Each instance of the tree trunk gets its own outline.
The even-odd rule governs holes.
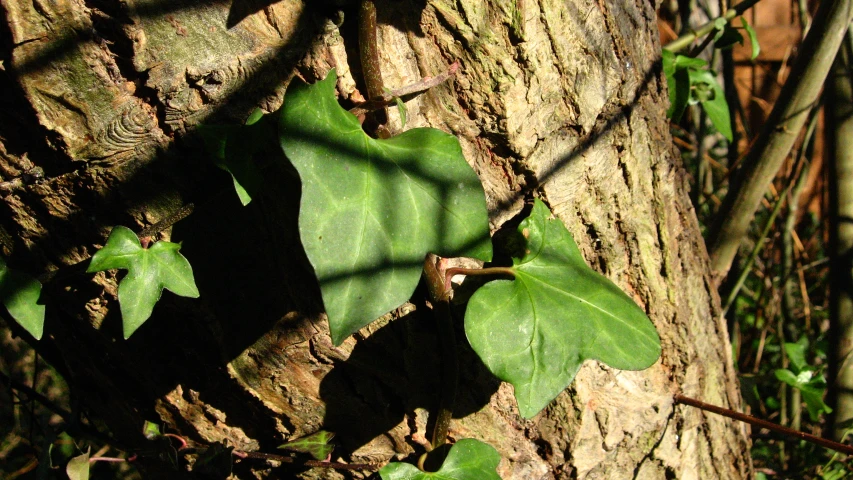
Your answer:
[[[38,350],[64,373],[89,417],[108,429],[123,448],[143,453],[136,462],[154,478],[183,477],[164,456],[144,455],[154,447],[139,434],[144,420],[158,421],[199,446],[220,442],[243,450],[272,452],[282,441],[325,429],[338,433],[334,457],[349,462],[382,462],[423,452],[411,435],[425,433],[426,411],[435,409],[439,383],[436,332],[420,300],[403,306],[336,347],[330,342],[315,283],[297,239],[298,186],[281,162],[269,165],[265,195],[242,208],[225,173],[215,169],[191,133],[199,123],[238,123],[257,105],[271,112],[281,104],[283,88],[295,73],[312,82],[336,67],[340,97],[351,100],[360,81],[354,5],[343,6],[343,24],[335,8],[314,2],[252,0],[228,2],[113,0],[1,1],[6,13],[4,86],[16,93],[3,113],[0,173],[4,182],[0,238],[10,266],[35,274],[59,269],[60,274],[45,285],[49,316]],[[428,0],[407,2],[376,0],[384,84],[393,89],[442,72],[455,60],[462,65],[454,79],[408,101],[408,127],[430,126],[454,133],[486,189],[493,229],[519,214],[526,198],[540,196],[569,228],[590,264],[621,286],[647,311],[662,337],[662,360],[643,372],[616,371],[590,360],[571,386],[531,421],[519,418],[511,388],[492,377],[459,335],[461,378],[450,439],[476,438],[494,446],[503,457],[498,473],[505,479],[574,478],[742,478],[750,476],[748,429],[729,420],[672,403],[675,392],[739,410],[741,404],[725,324],[719,317],[719,299],[710,278],[707,255],[689,199],[685,172],[673,150],[664,114],[667,96],[661,76],[654,5],[642,2]],[[195,301],[165,293],[150,319],[127,341],[121,340],[115,274],[77,275],[70,266],[90,258],[114,224],[139,229],[165,219],[191,201],[196,211],[162,236],[184,242],[182,251],[192,264],[202,297]],[[287,478],[361,478],[361,474],[239,460],[233,470],[241,478],[270,473]]]
[[[830,273],[831,277],[830,318],[830,336],[833,342],[831,349],[829,402],[832,409],[830,433],[837,441],[842,441],[853,417],[853,369],[851,363],[853,348],[853,221],[853,140],[850,136],[853,132],[853,87],[850,74],[853,70],[853,31],[848,30],[847,40],[839,50],[827,87],[826,119],[827,149],[830,168],[829,180],[830,192]]]

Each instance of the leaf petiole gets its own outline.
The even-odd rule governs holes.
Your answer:
[[[445,290],[451,290],[451,278],[456,275],[475,276],[498,276],[498,275],[515,277],[516,275],[514,270],[510,267],[491,267],[476,269],[457,267],[447,268],[445,272]]]

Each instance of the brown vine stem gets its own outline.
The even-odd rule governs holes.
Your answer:
[[[442,369],[442,388],[439,406],[436,416],[431,443],[432,449],[438,448],[446,443],[447,435],[455,401],[458,381],[458,369],[455,336],[450,309],[450,298],[451,290],[445,288],[444,273],[439,257],[433,254],[427,254],[424,263],[424,274],[437,325],[439,340],[441,347]]]
[[[674,399],[675,403],[683,404],[721,415],[788,436],[801,439],[848,455],[853,455],[853,446],[846,445],[789,428],[748,415],[744,414],[725,408],[705,403],[695,399],[678,394],[675,394]]]
[[[444,287],[447,291],[451,289],[451,278],[456,275],[475,276],[510,276],[514,278],[516,275],[514,270],[509,267],[491,267],[476,269],[457,267],[447,268],[445,274]]]
[[[310,467],[329,468],[343,470],[376,470],[378,465],[374,464],[358,463],[352,463],[350,464],[338,462],[329,462],[323,461],[309,460],[302,463],[304,465]],[[232,454],[240,458],[280,461],[286,463],[295,463],[295,459],[292,457],[261,452],[249,452],[234,450]]]
[[[388,92],[383,91],[380,97],[369,99],[354,106],[348,111],[357,116],[363,115],[371,111],[389,106],[395,103],[395,98],[418,94],[426,91],[445,82],[453,77],[459,69],[460,65],[458,60],[448,67],[446,71],[434,76],[427,76],[416,82]]]

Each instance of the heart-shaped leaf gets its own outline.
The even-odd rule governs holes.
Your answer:
[[[496,469],[500,461],[500,455],[494,448],[489,445],[474,439],[462,439],[452,446],[447,457],[438,471],[434,472],[424,472],[409,463],[389,463],[379,471],[382,480],[500,480],[500,476],[496,473]]]
[[[90,465],[89,461],[90,453],[88,452],[72,458],[71,457],[66,466],[66,473],[69,479],[70,480],[88,480],[90,473]]]
[[[585,359],[596,359],[618,369],[639,370],[651,366],[660,355],[660,341],[653,324],[633,300],[608,279],[589,268],[571,236],[559,219],[549,218],[550,212],[542,201],[536,200],[531,215],[518,226],[518,240],[526,247],[513,261],[514,280],[495,280],[478,289],[469,302],[465,316],[465,329],[470,344],[489,369],[499,378],[513,384],[521,415],[529,418],[537,413],[570,384]]]
[[[339,106],[335,97],[336,76],[333,69],[326,79],[309,86],[296,82],[289,87],[278,118],[281,146],[301,177],[302,191],[299,224],[301,240],[318,279],[334,342],[338,344],[355,331],[408,300],[419,280],[425,255],[430,252],[445,256],[467,256],[487,260],[492,256],[484,191],[477,176],[464,159],[459,142],[455,137],[435,129],[420,128],[410,130],[387,140],[376,140],[365,134],[356,118]]]
[[[122,315],[124,336],[126,339],[149,318],[164,288],[184,297],[197,298],[199,294],[189,262],[179,253],[180,244],[162,241],[155,243],[148,248],[143,248],[136,234],[126,227],[118,226],[113,228],[105,246],[94,255],[87,270],[89,273],[112,269],[128,269],[128,274],[119,282],[118,297]]]
[[[330,455],[334,448],[329,442],[334,438],[334,433],[321,430],[310,435],[282,444],[277,448],[292,450],[311,454],[316,460],[324,460]]]
[[[0,257],[0,300],[6,308],[13,319],[38,340],[42,337],[45,313],[45,306],[38,303],[42,286],[37,280],[24,273],[8,268],[4,260]]]

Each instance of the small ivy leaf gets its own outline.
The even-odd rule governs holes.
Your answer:
[[[462,439],[452,446],[447,456],[439,470],[435,472],[425,472],[421,471],[413,465],[406,463],[389,463],[378,472],[383,480],[500,480],[500,476],[495,472],[500,460],[500,455],[494,448],[487,444],[474,439]]]
[[[0,257],[0,300],[6,308],[13,319],[19,324],[37,340],[42,339],[45,313],[45,306],[38,303],[41,292],[42,286],[36,279],[22,272],[8,268],[4,260]]]
[[[89,460],[90,456],[90,452],[87,451],[87,453],[71,458],[66,467],[66,473],[70,480],[89,480],[90,466]]]
[[[725,27],[715,38],[715,48],[722,50],[733,48],[735,44],[743,45],[744,40],[743,37],[737,29],[730,24],[728,22]]]
[[[731,142],[733,138],[729,108],[723,91],[712,72],[708,70],[690,70],[690,79],[693,93],[701,104],[715,128],[729,141]]]
[[[534,416],[571,383],[585,359],[595,359],[617,369],[640,370],[651,366],[660,356],[661,348],[657,331],[642,309],[614,283],[588,266],[568,231],[559,219],[549,218],[551,212],[538,198],[530,216],[519,224],[518,233],[528,239],[524,258],[513,258],[515,280],[494,280],[479,288],[469,302],[465,316],[465,331],[471,346],[493,374],[513,385],[520,412],[526,419]]]
[[[158,424],[146,420],[143,425],[143,434],[147,440],[152,440],[162,435]]]
[[[148,319],[164,288],[180,296],[195,298],[199,296],[190,264],[179,252],[180,244],[162,241],[155,243],[146,249],[142,247],[138,238],[134,232],[124,226],[116,226],[112,231],[104,247],[97,252],[92,258],[87,272],[91,273],[111,269],[127,269],[128,273],[119,283],[118,296],[123,322],[124,338],[126,339]]]
[[[676,55],[672,52],[668,50],[662,50],[662,56],[663,68],[668,86],[670,101],[670,105],[666,116],[676,122],[680,121],[680,119],[688,103],[690,95],[690,85],[688,73],[685,68],[677,68],[676,63]]]
[[[666,49],[662,49],[662,65],[664,74],[668,77],[674,74],[675,70],[675,53]]]
[[[751,60],[755,60],[760,53],[760,45],[758,41],[756,32],[754,28],[747,22],[745,18],[741,17],[741,22],[749,37],[752,50],[751,56]]]
[[[246,121],[245,126],[202,125],[196,130],[202,139],[209,154],[213,156],[216,166],[232,175],[235,190],[243,206],[250,204],[253,195],[257,195],[263,184],[263,179],[254,160],[255,155],[274,137],[274,132],[269,122],[261,121],[266,118],[261,109],[255,109]]]
[[[808,347],[808,340],[805,336],[795,343],[785,343],[784,345],[785,351],[793,367],[795,372],[799,372],[809,367],[809,366],[806,360],[806,350]]]
[[[291,450],[311,454],[317,460],[324,460],[330,455],[334,448],[329,442],[334,438],[334,433],[321,430],[310,435],[282,444],[277,448]]]
[[[728,20],[724,18],[720,17],[715,19],[714,22],[715,35],[714,38],[715,41],[719,39],[724,33],[725,29],[728,24]]]
[[[335,96],[336,75],[333,69],[325,79],[309,86],[296,81],[291,84],[279,116],[279,135],[282,149],[298,172],[302,183],[299,229],[302,243],[318,279],[334,343],[339,344],[349,335],[408,300],[419,282],[425,255],[430,252],[443,256],[466,256],[488,261],[491,257],[488,220],[484,191],[478,177],[465,160],[458,139],[437,129],[415,128],[386,140],[376,140],[365,134],[355,116],[340,107]]]
[[[798,375],[787,369],[778,369],[773,372],[777,379],[800,391],[812,421],[818,421],[821,413],[830,413],[834,410],[824,403],[823,398],[827,385],[824,377],[812,370],[803,370]]]
[[[255,108],[249,116],[245,122],[245,125],[250,126],[255,124],[261,120],[265,115],[264,111],[260,108]]]
[[[707,61],[699,58],[695,58],[683,55],[676,55],[675,60],[675,66],[679,69],[683,68],[694,69],[705,69],[708,65]]]
[[[406,124],[407,118],[407,108],[405,104],[399,96],[393,96],[395,101],[401,121],[401,129],[404,129]],[[393,95],[393,92],[387,88],[383,88],[386,94]]]

